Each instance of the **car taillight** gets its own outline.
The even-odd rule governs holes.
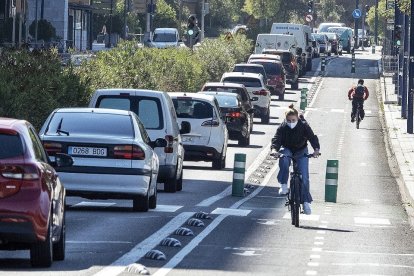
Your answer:
[[[43,146],[48,154],[48,155],[53,156],[57,155],[55,154],[57,153],[61,153],[62,151],[62,144],[53,142],[44,142]]]
[[[166,142],[167,140],[167,145],[164,149],[164,152],[167,153],[173,153],[174,151],[173,145],[174,143],[174,137],[171,135],[166,135],[165,138]]]
[[[230,112],[232,113],[228,113],[227,116],[233,118],[240,118],[241,117],[241,113],[239,112]]]
[[[254,91],[253,94],[255,95],[266,96],[268,95],[268,91],[263,89],[259,91]]]
[[[139,146],[135,145],[118,145],[120,146],[115,146],[113,152],[113,157],[116,159],[121,159],[140,160],[144,160],[145,158],[145,153]]]
[[[0,172],[1,176],[8,179],[23,180],[34,180],[39,179],[40,176],[39,171],[37,167],[33,165],[4,165],[0,167]]]
[[[219,122],[216,120],[207,120],[209,121],[204,121],[201,125],[201,126],[210,127],[217,127],[219,126]]]

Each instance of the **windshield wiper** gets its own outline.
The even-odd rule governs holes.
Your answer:
[[[61,129],[63,121],[63,119],[62,117],[57,128],[56,133],[59,134],[64,134],[68,136],[69,136],[69,132],[65,131]]]

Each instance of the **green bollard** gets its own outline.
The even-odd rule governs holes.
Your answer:
[[[321,71],[325,71],[326,61],[325,55],[323,53],[321,63]]]
[[[245,170],[246,158],[246,154],[235,154],[234,163],[233,175],[232,190],[232,196],[242,197],[244,196],[245,180]]]
[[[308,90],[307,88],[303,88],[301,91],[301,95],[300,108],[301,110],[305,110],[307,106],[307,94]]]
[[[372,45],[372,54],[376,54],[374,53],[376,52],[375,45]]]
[[[338,162],[338,160],[328,160],[327,163],[326,175],[325,188],[325,201],[327,202],[331,202],[336,203],[337,201],[338,175],[339,160]]]

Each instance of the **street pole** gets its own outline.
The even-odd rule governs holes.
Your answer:
[[[363,52],[365,50],[364,45],[364,41],[365,33],[364,35],[365,29],[365,13],[367,12],[365,8],[363,6],[362,8],[361,25],[362,25],[361,30],[362,28],[362,38],[361,36],[362,41],[361,44]]]
[[[125,0],[124,3],[124,24],[123,28],[124,32],[124,37],[123,35],[124,40],[126,40],[128,35],[127,32],[127,12],[128,0]]]
[[[375,44],[377,47],[378,43],[378,0],[376,0],[375,3],[375,31],[374,30],[375,34]]]
[[[398,104],[400,105],[402,101],[402,81],[403,83],[402,77],[403,57],[402,53],[402,49],[401,45],[396,44],[395,47],[395,53],[398,57],[397,63],[398,61],[397,79],[398,89],[396,92],[398,95]],[[395,33],[395,30],[400,29],[401,31],[401,27],[403,24],[403,16],[401,11],[397,4],[395,4],[395,11],[394,30]],[[396,38],[394,38],[395,40],[396,42]]]
[[[112,21],[113,13],[113,1],[115,0],[111,0],[111,4],[110,17],[110,24],[109,39],[109,48],[112,48],[112,43],[111,39],[112,41],[111,35],[112,37],[112,31],[113,23],[112,25],[113,21],[112,23],[113,19]]]
[[[354,20],[354,34],[355,38],[354,43],[354,49],[358,48],[358,20],[356,17]],[[359,0],[355,0],[355,9],[358,9],[359,7]]]
[[[205,0],[202,0],[202,9],[201,13],[202,11],[201,18],[201,43],[204,39],[205,25]]]
[[[410,44],[410,50],[409,54],[410,58],[409,65],[409,80],[408,101],[407,128],[407,133],[412,134],[414,129],[413,122],[414,117],[413,119],[414,92],[414,44],[412,41]],[[414,20],[410,19],[410,39],[411,41],[414,37]],[[414,6],[412,3],[411,8],[411,15],[414,15]]]
[[[38,0],[36,0],[35,7],[35,38],[36,46],[35,46],[37,49],[38,33]]]
[[[407,80],[408,70],[408,62],[409,40],[409,16],[405,13],[404,20],[404,26],[403,53],[403,76],[401,102],[402,106],[401,111],[401,117],[405,119],[406,118],[407,118],[407,84],[408,78]]]

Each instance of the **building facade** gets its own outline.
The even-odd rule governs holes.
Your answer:
[[[27,12],[28,2],[25,0],[0,0],[0,46],[4,46],[15,47],[21,46],[26,40],[28,30],[27,19]]]

